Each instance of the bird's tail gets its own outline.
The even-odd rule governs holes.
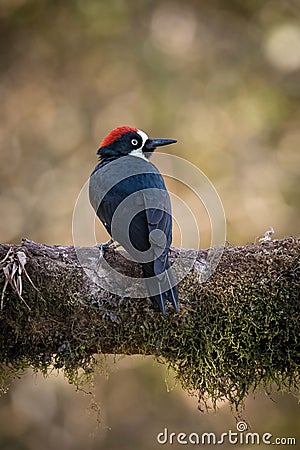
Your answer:
[[[163,315],[166,315],[166,309],[165,307],[167,300],[170,301],[176,312],[178,312],[178,291],[173,271],[167,258],[167,260],[163,271],[162,272],[159,262],[157,265],[157,260],[151,263],[147,263],[142,265],[145,282],[149,295],[152,302],[158,305]]]

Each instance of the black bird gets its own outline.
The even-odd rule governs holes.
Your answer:
[[[97,215],[112,238],[124,247],[132,259],[141,263],[147,289],[150,299],[159,306],[162,313],[166,314],[165,304],[168,299],[177,313],[178,309],[178,292],[173,272],[169,262],[168,255],[172,239],[172,218],[170,198],[162,176],[158,170],[149,160],[152,153],[158,146],[168,145],[178,141],[170,139],[151,139],[142,131],[136,128],[122,126],[113,130],[103,139],[97,152],[99,156],[99,162],[90,176],[89,193],[90,201]]]

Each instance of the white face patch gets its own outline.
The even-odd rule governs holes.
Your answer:
[[[133,150],[129,153],[129,155],[139,157],[149,162],[142,149],[143,149],[144,145],[148,138],[148,135],[144,132],[142,130],[138,130],[137,133],[141,136],[143,141],[141,147],[138,148]]]

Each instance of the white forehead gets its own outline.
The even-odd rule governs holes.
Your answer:
[[[137,133],[142,137],[143,142],[142,147],[143,147],[148,138],[148,135],[143,131],[138,129]]]

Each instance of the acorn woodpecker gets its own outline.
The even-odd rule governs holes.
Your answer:
[[[151,300],[158,305],[162,313],[166,314],[165,304],[168,299],[177,313],[178,309],[178,294],[175,277],[171,266],[168,257],[172,239],[172,216],[170,199],[161,172],[148,160],[157,147],[177,143],[172,139],[150,139],[146,133],[136,128],[122,126],[113,130],[103,139],[97,152],[99,156],[99,162],[90,176],[89,191],[90,201],[98,217],[112,238],[111,242],[116,241],[126,250],[130,258],[141,264],[144,278],[148,294]]]

